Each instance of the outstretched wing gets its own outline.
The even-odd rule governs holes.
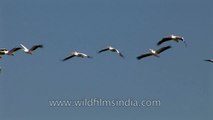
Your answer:
[[[203,61],[205,61],[213,63],[213,60],[209,59],[205,60]]]
[[[109,50],[109,48],[104,48],[106,49],[103,49],[97,52],[99,53]]]
[[[171,48],[171,46],[165,46],[167,47],[163,47],[157,50],[156,53],[160,54],[162,52],[166,50]]]
[[[170,36],[166,37],[165,37],[160,40],[157,44],[158,46],[167,41],[168,41],[172,40]]]
[[[150,53],[145,53],[147,54],[143,54],[137,57],[138,61],[139,60],[145,57],[152,56],[154,54]]]
[[[38,48],[43,48],[43,45],[36,45],[32,46],[32,48],[28,51],[33,51],[37,49]]]
[[[66,61],[66,60],[70,59],[76,55],[72,55],[70,56],[69,56],[63,59],[62,61]]]
[[[12,54],[17,51],[23,48],[17,47],[12,49],[8,52],[9,55]]]

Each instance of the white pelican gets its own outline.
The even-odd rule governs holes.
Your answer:
[[[99,53],[107,51],[116,52],[118,54],[119,54],[120,57],[124,58],[123,54],[117,49],[110,46],[108,47],[103,49],[98,52]]]
[[[20,44],[22,47],[24,52],[28,54],[32,54],[32,52],[38,48],[43,48],[43,45],[35,45],[33,46],[29,49],[22,44]]]
[[[203,60],[205,61],[213,63],[213,59],[205,59],[207,60]]]
[[[0,55],[9,55],[14,56],[14,53],[22,48],[18,47],[16,47],[10,50],[5,49],[7,48],[0,48]]]
[[[172,40],[176,42],[182,41],[182,43],[183,41],[186,47],[187,45],[183,37],[179,36],[171,35],[168,36],[163,38],[157,43],[158,46],[165,42]]]
[[[86,54],[75,51],[71,53],[72,54],[62,60],[63,61],[65,61],[74,57],[87,58],[93,58],[90,56],[86,55]]]
[[[6,51],[9,51],[5,48],[0,48],[0,58],[2,58],[2,55],[5,55]]]
[[[150,56],[154,56],[159,57],[159,54],[164,51],[171,48],[171,46],[165,46],[167,47],[163,47],[155,51],[156,50],[150,49],[150,52],[148,53],[143,54],[137,57],[138,60],[142,59],[142,58]]]

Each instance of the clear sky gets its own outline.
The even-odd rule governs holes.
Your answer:
[[[36,50],[33,55],[28,55],[20,51],[17,52],[15,56],[4,56],[0,61],[0,65],[2,69],[0,76],[0,119],[5,120],[36,120],[40,119],[53,120],[68,120],[72,119],[79,120],[139,120],[143,119],[150,120],[198,120],[202,119],[209,120],[213,120],[213,93],[213,64],[202,61],[205,59],[209,59],[213,58],[212,48],[213,44],[213,0],[0,0],[0,48],[6,48],[10,49],[17,46],[21,43],[29,47],[35,44],[43,44],[45,48]],[[142,100],[145,99],[157,99],[161,101],[161,107],[142,107],[138,108],[130,107],[82,107],[78,108],[68,107],[49,107],[48,100],[63,100],[82,99],[84,98],[123,99],[130,98]],[[162,46],[172,45],[172,49],[162,53],[160,58],[150,57],[139,61],[135,58],[141,54],[148,51],[149,48],[158,49],[156,44],[161,38],[171,34],[183,36],[189,45],[186,48],[183,43],[167,42]],[[93,59],[81,59],[75,58],[65,62],[59,61],[75,50],[94,56]],[[121,58],[115,54],[108,52],[97,55],[97,51],[109,45],[116,47],[123,52],[125,59]]]

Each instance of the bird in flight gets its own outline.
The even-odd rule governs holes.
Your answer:
[[[29,49],[22,44],[20,44],[22,47],[24,52],[28,54],[32,54],[34,50],[38,49],[39,48],[43,48],[43,45],[39,44],[40,45],[35,45],[33,46]]]
[[[150,52],[148,53],[143,54],[137,57],[138,60],[142,59],[142,58],[150,56],[154,56],[159,57],[160,53],[161,53],[166,50],[171,48],[171,46],[165,46],[167,47],[163,47],[155,51],[156,50],[150,49]]]
[[[185,46],[187,46],[187,45],[183,37],[180,36],[170,35],[166,37],[163,37],[157,44],[158,46],[165,42],[173,40],[173,41],[177,42],[181,41],[184,42]]]
[[[1,59],[3,54],[4,56],[8,50],[5,48],[0,48],[0,57]]]
[[[109,51],[117,53],[120,57],[124,58],[123,54],[117,49],[110,46],[108,47],[103,49],[97,52],[99,53],[106,52],[104,51]]]
[[[13,48],[11,50],[7,50],[6,48],[0,48],[0,59],[2,55],[9,55],[14,56],[15,52],[21,49],[20,47],[17,47]]]
[[[207,60],[203,60],[205,61],[213,63],[213,59],[205,59]]]
[[[85,58],[93,58],[90,56],[86,55],[86,54],[75,51],[71,53],[72,54],[68,56],[61,61],[65,61],[74,57]]]

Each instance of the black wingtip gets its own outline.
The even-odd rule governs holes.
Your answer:
[[[67,60],[62,59],[59,61],[63,62]]]
[[[123,58],[125,58],[123,54],[119,53],[119,56]]]
[[[169,45],[165,47],[169,49],[173,47]]]
[[[203,61],[209,62],[213,62],[213,61],[209,60],[210,59],[206,59]]]
[[[162,44],[159,42],[158,41],[157,46],[160,46]]]
[[[135,58],[138,60],[140,60],[141,59],[139,55],[138,57]]]
[[[68,60],[67,58],[63,58],[65,59],[61,59],[60,61],[64,62]]]

